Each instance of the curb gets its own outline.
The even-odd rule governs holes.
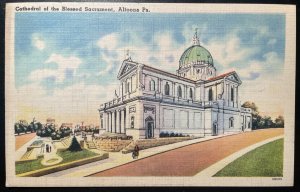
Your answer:
[[[19,174],[15,176],[19,177],[37,177],[60,171],[78,166],[97,161],[109,158],[109,154],[107,153],[103,153],[105,154],[95,156],[93,157],[83,159],[70,162],[61,164],[60,165],[52,166],[46,168]]]

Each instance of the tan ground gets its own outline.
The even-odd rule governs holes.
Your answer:
[[[17,150],[21,147],[26,143],[36,136],[36,133],[28,133],[30,134],[18,135],[20,136],[15,136],[15,150]]]
[[[192,176],[213,164],[234,153],[244,148],[269,138],[275,137],[283,134],[284,130],[279,128],[277,129],[271,129],[261,130],[228,136],[194,144],[159,154],[114,168],[91,175],[94,177],[109,176]]]

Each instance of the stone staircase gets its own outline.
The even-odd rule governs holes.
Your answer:
[[[61,140],[61,142],[64,146],[68,148],[70,146],[72,139],[72,137],[69,137],[66,139]]]
[[[94,142],[92,141],[86,141],[87,147],[90,149],[96,149],[97,148]]]
[[[134,141],[130,139],[126,139],[122,140],[121,138],[115,139],[110,138],[108,139],[102,138],[98,138],[94,140],[97,148],[100,150],[106,151],[109,152],[116,152],[120,151]]]
[[[68,138],[64,138],[59,140],[55,140],[53,141],[56,149],[66,149],[70,146],[72,139],[72,138],[70,135]]]
[[[33,159],[35,159],[35,157],[32,157],[33,155],[34,148],[30,148],[32,149],[28,149],[20,159],[20,161],[25,161]]]

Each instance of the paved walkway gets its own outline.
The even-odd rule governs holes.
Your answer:
[[[228,136],[202,142],[186,146],[173,150],[162,153],[138,160],[116,167],[107,170],[103,169],[104,171],[91,175],[95,177],[110,176],[193,176],[210,166],[232,154],[256,143],[278,136],[283,135],[283,129],[268,129],[264,130],[260,130]],[[139,153],[144,153],[144,150]]]
[[[36,133],[28,133],[30,134],[25,134],[17,136],[15,136],[15,149],[16,151],[20,148],[25,144],[33,139],[36,135]]]

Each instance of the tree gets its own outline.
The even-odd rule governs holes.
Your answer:
[[[20,124],[19,123],[15,123],[14,127],[15,131],[16,132],[14,133],[19,135],[21,132]]]
[[[270,116],[265,116],[263,117],[264,121],[264,126],[262,127],[267,128],[273,127],[274,124]]]
[[[74,152],[79,151],[81,151],[82,150],[80,145],[77,140],[75,136],[72,138],[71,144],[68,149],[68,151]]]
[[[275,126],[278,127],[284,127],[284,117],[280,115],[275,119]]]
[[[43,125],[39,122],[36,123],[37,127],[37,130],[41,130],[43,127]]]

